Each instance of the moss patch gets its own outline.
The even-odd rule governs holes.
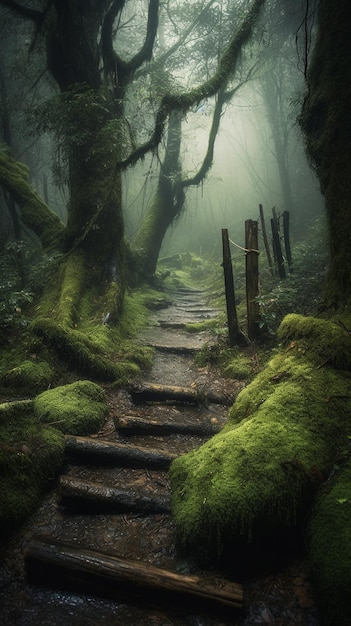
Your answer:
[[[58,430],[41,424],[31,411],[31,402],[17,402],[0,405],[1,424],[0,431],[1,435],[0,452],[0,527],[2,531],[7,531],[20,524],[26,516],[30,514],[40,502],[43,492],[54,478],[63,461],[64,445],[64,437]]]
[[[317,356],[313,350],[314,343],[308,344],[306,337],[305,351],[300,351],[298,341],[276,354],[261,373],[239,395],[231,411],[228,423],[222,431],[199,449],[176,459],[172,464],[170,471],[174,519],[180,544],[194,552],[204,551],[210,556],[219,557],[227,548],[279,532],[296,525],[304,518],[313,494],[332,468],[334,460],[350,432],[349,417],[351,406],[350,380],[348,373],[334,370],[329,367],[315,367]],[[324,337],[319,337],[318,346],[327,341],[331,329],[327,325],[318,326]],[[293,341],[292,319],[289,340]],[[298,336],[300,319],[298,315],[296,329]]]
[[[96,384],[90,381],[79,381],[74,383],[46,391],[35,398],[33,402],[34,411],[40,423],[50,424],[62,432],[74,435],[80,435],[95,432],[101,427],[108,411],[108,407],[103,389]]]
[[[3,383],[7,386],[13,388],[21,388],[24,393],[31,393],[41,391],[45,389],[53,382],[54,376],[54,372],[48,363],[44,361],[26,360],[19,365],[13,368],[6,373]]]
[[[310,540],[311,558],[314,575],[314,579],[318,602],[323,616],[323,624],[330,626],[348,626],[351,622],[351,598],[350,594],[351,582],[351,523],[351,459],[337,472],[333,479],[324,485],[319,494],[313,510],[310,527]]]

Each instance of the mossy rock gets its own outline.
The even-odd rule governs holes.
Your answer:
[[[181,547],[216,559],[234,547],[284,532],[300,524],[304,520],[314,493],[333,467],[334,460],[347,439],[350,429],[349,418],[351,407],[350,380],[347,373],[315,365],[315,353],[308,349],[302,355],[297,345],[275,355],[261,373],[240,393],[230,413],[228,423],[222,431],[198,449],[176,459],[170,467],[173,512],[178,539]]]
[[[351,459],[335,474],[334,478],[323,486],[319,493],[312,513],[309,532],[312,568],[317,601],[319,606],[323,624],[327,626],[349,626],[351,622],[351,566]]]
[[[34,411],[40,422],[49,424],[67,434],[78,435],[82,435],[95,432],[100,429],[108,412],[108,407],[104,390],[98,385],[90,381],[77,381],[77,382],[50,390],[44,392],[35,398],[33,402]]]
[[[56,429],[40,424],[38,420],[33,414],[28,402],[24,403],[15,402],[0,405],[1,421],[0,472],[0,527],[2,531],[8,531],[17,526],[38,506],[44,492],[52,482],[63,462],[64,450],[64,436]]]
[[[8,387],[13,388],[20,388],[27,393],[31,393],[41,391],[47,388],[54,381],[54,373],[49,364],[45,361],[25,360],[19,365],[8,371],[4,377],[3,383]]]

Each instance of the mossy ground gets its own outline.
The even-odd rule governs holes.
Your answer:
[[[0,406],[0,529],[7,531],[19,524],[30,514],[39,503],[44,492],[53,482],[63,462],[64,448],[64,434],[84,435],[97,432],[103,423],[108,411],[105,393],[100,386],[90,381],[78,381],[71,384],[46,391],[31,400],[4,403]]]
[[[281,327],[281,347],[265,368],[239,395],[231,411],[228,423],[223,430],[200,448],[175,460],[170,469],[174,517],[180,546],[216,559],[234,546],[247,544],[251,541],[294,527],[304,520],[313,495],[332,469],[335,458],[344,445],[351,430],[349,416],[351,407],[350,376],[348,371],[351,337],[343,327],[331,322],[309,319],[307,323],[302,316],[289,316]],[[340,344],[345,358],[336,357]]]
[[[312,513],[309,530],[311,560],[314,574],[314,583],[324,624],[328,626],[348,626],[351,622],[351,598],[350,594],[351,584],[351,523],[351,461],[349,457],[340,467],[336,467],[335,475],[321,489],[316,500]],[[348,449],[348,458],[351,453]]]

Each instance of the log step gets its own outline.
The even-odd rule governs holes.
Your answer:
[[[209,421],[208,423],[197,423],[177,422],[169,420],[164,420],[160,422],[156,420],[140,418],[133,416],[125,416],[115,419],[115,427],[125,435],[136,435],[141,434],[159,436],[179,433],[180,434],[204,436],[212,436],[221,430],[220,424],[213,424]]]
[[[182,574],[155,566],[149,563],[112,556],[97,551],[64,544],[45,538],[33,538],[25,552],[25,566],[30,583],[54,585],[70,589],[77,589],[119,599],[128,596],[138,596],[148,604],[163,604],[178,601],[200,604],[202,608],[211,606],[217,608],[241,609],[243,604],[243,587],[239,584],[216,578]]]
[[[163,469],[168,468],[170,464],[177,456],[170,452],[137,446],[94,439],[87,437],[65,436],[65,452],[68,457],[95,465],[112,465],[117,467],[150,468],[156,468]]]
[[[59,490],[60,504],[72,510],[86,513],[89,512],[110,513],[125,512],[137,512],[142,515],[165,513],[170,513],[171,509],[170,500],[158,495],[149,495],[145,493],[136,492],[133,488],[126,489],[116,488],[110,485],[105,485],[89,481],[85,481],[67,476],[61,476],[59,483]]]
[[[220,404],[229,405],[233,404],[233,399],[216,394],[211,392],[207,392],[193,388],[166,385],[162,385],[154,383],[146,383],[142,385],[129,388],[129,390],[132,400],[135,404],[147,402],[167,402],[189,404],[202,404],[209,402]]]

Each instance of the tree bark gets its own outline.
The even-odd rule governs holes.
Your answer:
[[[49,584],[59,584],[69,588],[91,590],[116,598],[124,597],[124,594],[141,596],[145,603],[168,604],[178,602],[195,604],[204,607],[236,609],[243,608],[243,590],[242,585],[222,579],[211,578],[194,575],[184,575],[144,562],[121,558],[96,551],[58,543],[36,537],[28,546],[25,553],[25,561],[27,574],[31,582]]]
[[[351,134],[350,115],[351,53],[350,30],[350,6],[348,0],[340,0],[336,5],[325,0],[318,2],[318,30],[312,59],[307,74],[308,91],[300,118],[300,123],[305,134],[308,155],[317,173],[325,199],[329,231],[329,244],[330,258],[328,278],[325,293],[327,305],[332,308],[342,307],[349,303],[351,296],[351,253],[350,236],[351,210],[351,173],[350,148]]]

